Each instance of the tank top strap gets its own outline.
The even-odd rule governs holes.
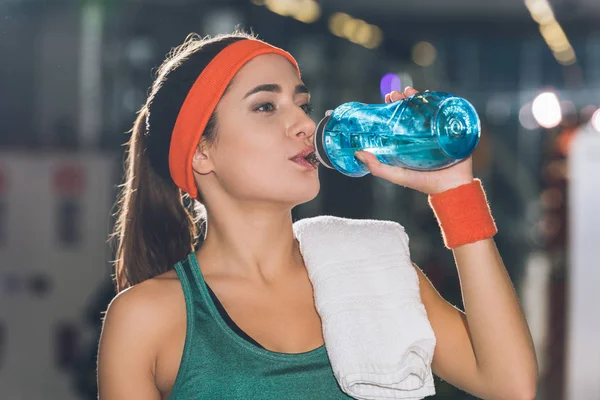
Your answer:
[[[200,271],[196,271],[197,265],[191,259],[195,256],[192,252],[186,259],[182,260],[175,264],[174,268],[178,276],[182,286],[185,299],[189,322],[190,318],[194,320],[210,318],[210,308],[207,297],[206,290],[202,288],[202,277]]]
[[[190,262],[190,258],[189,256],[175,264],[174,268],[181,282],[183,288],[184,294],[187,298],[188,296],[194,299],[198,299],[202,298],[201,293],[193,273],[192,268],[192,263]]]

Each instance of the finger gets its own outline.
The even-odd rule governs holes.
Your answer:
[[[419,91],[415,89],[410,86],[407,86],[404,90],[404,95],[408,97],[414,95],[418,93]]]
[[[402,93],[398,91],[393,91],[389,94],[390,96],[390,100],[393,102],[402,100],[407,97]]]
[[[385,96],[385,103],[389,103],[391,102],[390,93],[387,93]]]
[[[372,172],[372,168],[376,168],[380,165],[383,165],[379,161],[376,156],[369,152],[365,151],[358,151],[354,154],[357,159],[358,159],[367,166],[368,169]]]
[[[370,172],[375,176],[381,177],[387,179],[391,173],[391,169],[392,170],[397,168],[381,163],[374,154],[366,151],[359,151],[355,153],[356,158],[357,158],[366,165]]]
[[[372,175],[389,181],[396,184],[410,187],[410,186],[415,178],[414,173],[415,172],[404,168],[387,165],[380,162],[379,161],[376,156],[369,152],[363,151],[355,152],[355,156],[366,165]]]

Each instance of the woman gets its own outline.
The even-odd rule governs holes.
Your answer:
[[[244,34],[238,33],[207,40],[192,37],[174,51],[162,65],[145,106],[140,110],[128,145],[127,178],[121,197],[117,229],[118,249],[116,267],[118,295],[108,308],[99,348],[98,373],[100,399],[126,399],[261,398],[335,399],[348,398],[337,385],[324,350],[321,322],[314,305],[312,288],[292,227],[291,208],[314,198],[320,189],[317,170],[303,159],[311,150],[315,125],[310,116],[310,96],[290,55]],[[486,399],[534,399],[537,367],[530,334],[510,281],[493,240],[489,235],[454,248],[466,310],[466,315],[443,300],[417,267],[421,296],[438,342],[432,364],[434,374],[468,392]],[[439,172],[415,172],[383,165],[367,153],[358,154],[374,175],[434,196],[473,183],[471,159]],[[205,205],[207,231],[200,247],[196,247],[198,205]],[[409,88],[403,93],[393,92],[385,97],[388,103],[417,92]]]

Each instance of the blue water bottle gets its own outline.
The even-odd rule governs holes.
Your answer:
[[[367,104],[356,102],[344,103],[328,113],[319,123],[314,138],[316,151],[315,156],[321,164],[352,177],[360,177],[369,173],[367,167],[353,155],[356,151],[363,150],[373,153],[382,163],[417,170],[435,170],[445,168],[457,163],[470,155],[478,144],[480,136],[480,121],[474,107],[465,99],[441,92],[422,92],[400,101],[386,104]]]

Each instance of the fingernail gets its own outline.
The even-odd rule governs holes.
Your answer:
[[[406,88],[405,86],[404,93],[408,90],[411,89],[414,89],[410,86],[407,86]]]

